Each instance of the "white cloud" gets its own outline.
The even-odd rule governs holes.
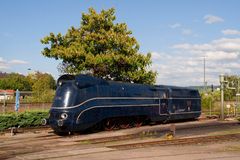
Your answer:
[[[156,57],[153,61],[152,69],[158,72],[159,74],[157,78],[157,82],[158,84],[177,85],[187,86],[191,84],[198,84],[199,78],[200,77],[202,77],[198,74],[201,73],[201,68],[198,66],[202,63],[198,59],[187,57],[181,55],[177,55],[172,53],[156,52],[155,51],[153,55],[160,55],[159,57],[157,56],[158,61],[156,61]],[[194,82],[191,81],[194,79]]]
[[[208,60],[213,61],[221,61],[225,63],[230,62],[228,63],[233,63],[230,61],[240,61],[240,38],[231,38],[233,39],[227,38],[219,38],[221,39],[214,40],[208,43],[202,44],[188,44],[190,43],[177,44],[173,46],[174,49],[183,50],[181,51],[186,52],[190,54],[190,56],[206,57]]]
[[[212,46],[217,50],[232,51],[239,51],[240,49],[240,38],[222,38],[220,39],[219,39],[212,41]]]
[[[240,63],[232,62],[234,63],[223,64],[224,69],[225,68],[234,69],[240,69]]]
[[[181,34],[186,35],[192,35],[196,37],[200,36],[197,34],[193,34],[193,31],[192,30],[188,28],[184,28],[180,23],[176,23],[169,26],[172,30],[173,29],[180,28]]]
[[[179,49],[184,50],[199,56],[206,56],[206,57],[211,59],[212,60],[216,60],[233,59],[238,58],[240,49],[240,38],[231,38],[233,39],[227,38],[220,38],[222,39],[213,40],[212,42],[203,44],[188,44],[190,43],[177,44],[172,47],[175,49]]]
[[[9,61],[10,64],[18,65],[19,64],[28,64],[28,62],[21,60],[15,60],[17,59]]]
[[[151,52],[152,60],[154,61],[158,61],[164,59],[169,58],[171,57],[167,54],[162,52]]]
[[[161,58],[162,58],[160,54],[156,52],[151,52],[152,60],[161,60]]]
[[[192,30],[190,29],[183,29],[182,32],[183,35],[191,35],[192,34]]]
[[[212,48],[212,46],[208,44],[200,44],[202,45],[194,44],[185,43],[181,44],[177,44],[172,47],[176,49],[181,49],[195,51],[201,50],[205,51],[206,50],[211,50]]]
[[[9,68],[9,67],[6,61],[1,57],[0,58],[0,69],[5,69]]]
[[[181,24],[177,23],[170,25],[170,28],[175,29],[176,28],[180,28],[181,26]]]
[[[215,61],[224,60],[234,60],[238,58],[238,53],[236,52],[232,52],[216,51],[209,51],[205,53],[205,57],[209,60]]]
[[[222,30],[222,33],[225,35],[240,35],[240,31],[239,30],[231,29],[224,29],[226,30]]]
[[[212,15],[205,15],[203,19],[204,19],[205,23],[210,24],[222,22],[224,21],[224,19],[220,17]]]
[[[11,68],[11,66],[16,65],[23,65],[28,63],[28,62],[21,60],[16,60],[18,59],[7,61],[9,60],[6,60],[1,57],[0,58],[0,69],[5,70]]]
[[[0,59],[0,63],[4,62],[4,60],[1,56]]]
[[[206,80],[208,84],[212,84],[219,85],[219,74],[223,73],[232,74],[240,74],[240,38],[221,38],[208,42],[210,43],[194,44],[187,43],[177,44],[172,47],[172,51],[167,53],[165,52],[153,52],[152,55],[153,62],[152,69],[158,72],[157,83],[158,84],[178,85],[183,86],[199,85],[203,85],[203,57],[206,57]]]

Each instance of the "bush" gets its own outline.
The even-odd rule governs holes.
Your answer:
[[[41,125],[41,122],[43,118],[48,118],[48,111],[35,111],[33,112],[28,112],[18,113],[14,113],[0,114],[0,131],[4,131],[2,130],[7,129],[14,126],[26,127],[39,126]]]
[[[201,95],[201,105],[203,110],[209,109],[209,106],[213,104],[212,103],[214,102],[213,96],[211,94],[207,94],[203,93]]]

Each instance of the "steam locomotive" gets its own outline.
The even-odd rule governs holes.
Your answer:
[[[116,128],[127,128],[130,126],[139,126],[143,123],[152,121],[153,122],[161,122],[173,120],[178,120],[195,119],[199,117],[201,113],[201,101],[199,93],[197,90],[188,88],[171,86],[157,85],[147,85],[131,83],[127,83],[111,81],[107,81],[100,78],[79,74],[81,75],[64,75],[59,78],[57,82],[57,88],[54,100],[50,112],[48,121],[52,129],[57,133],[63,133],[84,131],[90,128],[99,127],[109,130]]]

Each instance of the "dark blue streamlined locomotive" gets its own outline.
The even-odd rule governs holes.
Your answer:
[[[75,76],[71,75],[63,75],[58,80],[58,85],[54,101],[50,110],[49,123],[52,129],[57,133],[61,133],[83,131],[95,126],[102,126],[106,129],[111,129],[117,126],[122,128],[126,128],[130,125],[140,125],[144,122],[149,121],[157,122],[158,121],[176,120],[195,119],[199,117],[201,113],[201,100],[198,91],[193,89],[178,87],[158,85],[147,85],[139,84],[108,81],[90,76],[86,75],[79,75]]]

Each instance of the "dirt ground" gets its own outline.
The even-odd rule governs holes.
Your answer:
[[[117,150],[101,146],[95,145],[90,145],[83,147],[60,147],[33,153],[24,154],[20,154],[14,157],[9,159],[13,160],[14,159],[24,159],[28,160],[37,159],[49,159],[64,160],[68,159],[75,160],[121,160],[125,159],[130,160],[176,160],[206,160],[213,159],[220,160],[218,159],[229,160],[240,160],[240,141],[237,142],[225,142],[206,144],[184,145],[165,146],[151,147],[141,148],[137,149],[123,150]]]
[[[68,159],[75,160],[79,159],[84,160],[104,160],[108,159],[115,160],[121,160],[125,159],[130,160],[205,160],[214,159],[218,160],[222,159],[227,160],[240,160],[240,142],[225,142],[223,143],[205,144],[189,145],[177,146],[151,147],[129,150],[112,150],[100,151],[96,147],[96,152],[86,153],[90,150],[86,150],[85,154],[82,150],[78,155],[78,151],[76,151],[77,155],[68,157],[54,158],[59,160]],[[74,151],[70,151],[73,152],[74,154]]]
[[[64,160],[68,159],[75,160],[120,160],[124,159],[131,160],[179,160],[206,160],[210,159],[235,160],[240,160],[240,140],[221,141],[204,143],[179,145],[149,146],[142,148],[118,149],[110,147],[112,145],[145,141],[159,140],[164,139],[164,131],[168,128],[170,124],[165,124],[163,125],[147,126],[136,128],[107,132],[103,132],[84,135],[76,135],[68,137],[60,137],[54,134],[50,129],[43,131],[32,133],[25,133],[12,136],[8,133],[0,136],[0,160],[6,159],[13,160],[20,160],[24,159],[28,160],[45,159],[54,159]],[[177,130],[176,129],[177,138],[225,134],[240,134],[240,127],[238,123],[232,124],[225,124],[221,126],[213,125],[220,123],[215,121],[210,121],[208,122],[188,122],[176,124]],[[145,132],[150,130],[154,130],[160,133],[157,137],[148,137],[145,135],[139,138],[117,141],[113,142],[93,143],[87,139],[96,138],[103,138],[130,134],[138,132]],[[184,126],[199,126],[203,123],[209,124],[208,127],[199,127],[184,129]]]

